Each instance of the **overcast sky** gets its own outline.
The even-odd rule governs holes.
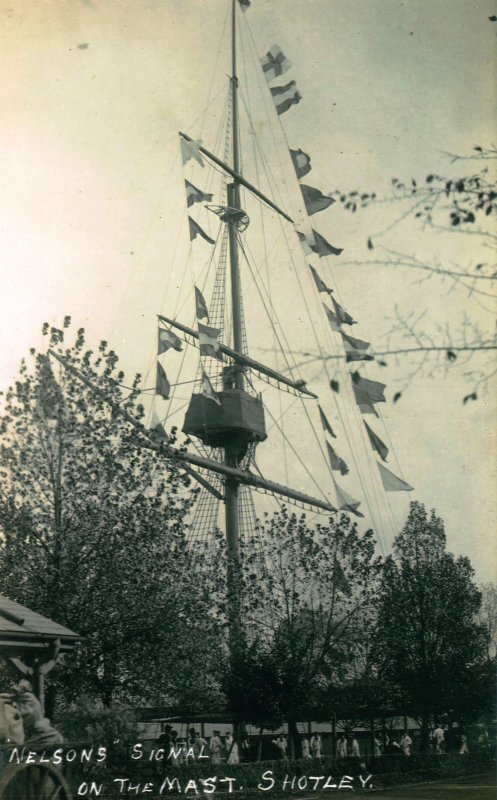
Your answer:
[[[219,112],[215,96],[224,89],[229,68],[225,27],[228,0],[21,0],[0,3],[2,39],[0,217],[2,285],[0,318],[3,326],[0,384],[7,387],[28,347],[42,344],[38,333],[45,319],[59,325],[65,313],[87,329],[90,342],[108,338],[129,373],[149,370],[153,361],[155,313],[176,310],[182,250],[176,239],[185,208],[178,154],[178,129],[204,136],[206,146],[215,146],[202,120],[202,111],[211,99],[210,120]],[[491,0],[254,0],[242,23],[249,25],[260,54],[276,41],[293,64],[292,71],[304,100],[281,118],[289,142],[313,155],[313,182],[326,192],[336,189],[387,192],[390,177],[411,178],[452,169],[443,151],[467,154],[475,144],[490,143],[495,119],[495,24],[487,20],[497,9]],[[404,475],[416,488],[415,497],[436,510],[446,521],[450,549],[470,556],[479,578],[489,580],[495,575],[495,408],[489,395],[463,407],[460,399],[471,389],[458,372],[452,376],[417,380],[400,403],[382,409]],[[407,311],[427,308],[428,321],[458,320],[470,302],[462,295],[447,293],[447,286],[413,284],[408,277],[364,268],[341,269],[338,260],[333,273],[348,307],[360,323],[353,331],[379,348],[395,303]],[[319,229],[350,258],[367,259],[366,237],[385,222],[378,214],[352,217],[336,207],[319,215]],[[480,255],[463,242],[422,241],[407,227],[389,240],[398,250],[439,254],[446,262],[475,263]],[[386,380],[392,394],[405,378],[407,365],[367,375]],[[394,520],[400,525],[406,513],[409,495],[392,497]],[[483,327],[490,325],[490,316],[478,311]]]

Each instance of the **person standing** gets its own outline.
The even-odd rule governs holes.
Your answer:
[[[411,750],[412,740],[407,731],[406,730],[401,739],[400,744],[402,751],[405,756],[411,756]]]
[[[490,738],[487,730],[485,728],[480,734],[478,738],[478,745],[479,749],[483,752],[488,753],[490,749]]]
[[[234,740],[233,735],[228,731],[225,736],[225,740],[227,755],[227,763],[231,765],[240,763],[239,751],[237,742]]]
[[[163,760],[164,764],[170,763],[170,758],[171,736],[172,726],[169,724],[163,724],[162,731],[157,740],[157,741],[160,746],[164,751],[164,755]]]
[[[433,733],[433,737],[435,742],[436,750],[437,753],[444,753],[445,738],[445,734],[443,728],[438,723]]]
[[[188,763],[188,753],[189,749],[187,740],[183,739],[176,739],[176,751],[177,755],[176,764],[178,766]]]
[[[180,744],[178,740],[178,734],[177,730],[173,729],[170,733],[170,742],[169,763],[175,766],[179,765],[180,754],[181,750]]]
[[[200,758],[204,759],[208,757],[206,752],[207,748],[207,742],[198,732],[194,732],[193,751],[193,756],[196,761]]]
[[[321,737],[319,733],[315,732],[312,736],[310,742],[310,746],[313,759],[321,760],[322,756],[322,742]]]
[[[360,756],[360,749],[358,740],[356,734],[353,734],[351,746],[351,756],[359,758]]]
[[[284,734],[283,733],[278,736],[276,743],[281,753],[283,759],[286,759],[287,745],[287,740]]]
[[[346,758],[348,754],[346,737],[344,733],[341,733],[338,738],[337,742],[336,751],[336,755],[338,759]]]
[[[382,747],[380,738],[380,734],[376,731],[374,738],[374,757],[378,757],[382,755]]]
[[[210,739],[209,748],[210,756],[212,764],[218,764],[222,763],[223,750],[223,746],[219,730],[214,730],[213,735]]]
[[[302,754],[303,759],[310,759],[311,757],[310,750],[310,746],[308,738],[304,735],[302,738],[301,742]]]

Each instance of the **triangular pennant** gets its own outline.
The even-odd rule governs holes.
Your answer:
[[[157,365],[156,388],[156,394],[161,395],[164,399],[168,399],[170,395],[170,384],[167,378],[165,371],[159,362]]]
[[[201,355],[213,357],[221,361],[223,360],[223,358],[218,339],[220,333],[220,329],[205,325],[199,322],[198,324],[199,342],[199,346]]]
[[[315,243],[312,238],[300,231],[297,231],[297,234],[302,245],[303,250],[306,255],[312,255],[313,252],[316,252],[316,247]]]
[[[204,318],[209,319],[209,315],[207,305],[201,291],[195,286],[195,295],[196,311],[196,315],[197,319],[202,319]]]
[[[182,137],[180,138],[183,164],[187,164],[189,160],[194,159],[203,167],[205,166],[203,158],[200,149],[203,140],[194,141],[196,140],[187,140]]]
[[[386,461],[389,450],[387,446],[383,442],[372,429],[371,429],[364,419],[364,425],[365,425],[372,448],[377,452],[378,452],[383,461]]]
[[[155,438],[164,439],[168,438],[162,422],[159,419],[154,408],[152,415],[150,426],[150,431],[151,435]]]
[[[335,313],[337,317],[343,325],[344,324],[351,325],[356,324],[356,321],[343,309],[341,305],[337,303],[334,297],[332,297],[332,301]]]
[[[349,473],[349,469],[343,459],[338,456],[331,445],[327,442],[326,442],[328,454],[329,459],[332,470],[340,471],[341,475],[345,475]]]
[[[343,249],[335,247],[328,242],[318,233],[313,228],[312,237],[298,231],[297,234],[301,242],[305,254],[317,253],[321,258],[330,255],[339,255],[342,253]]]
[[[332,311],[323,303],[323,306],[332,330],[335,332],[340,332],[340,323],[338,319]]]
[[[374,356],[367,354],[365,351],[369,348],[370,344],[361,340],[357,339],[346,334],[340,329],[340,333],[343,339],[344,348],[346,353],[346,361],[347,363],[355,361],[370,361],[374,360]]]
[[[187,180],[185,180],[185,185],[187,197],[187,206],[190,207],[196,202],[212,201],[214,195],[205,193],[196,187],[191,183]]]
[[[370,343],[364,341],[356,338],[344,333],[343,331],[339,331],[342,337],[344,342],[345,349],[362,350],[366,350],[370,347]]]
[[[215,244],[215,240],[209,237],[198,224],[198,223],[189,216],[188,216],[190,236],[190,240],[194,240],[198,235],[200,236],[208,242],[213,245]]]
[[[159,327],[158,332],[158,356],[171,348],[179,352],[182,351],[183,344],[180,338],[172,331]]]
[[[351,597],[352,591],[351,587],[345,576],[343,569],[338,561],[335,556],[333,576],[333,581],[336,589],[341,592],[348,597]]]
[[[217,395],[214,390],[211,382],[206,372],[202,370],[202,390],[205,397],[213,401],[218,405],[221,406],[221,403]]]
[[[318,408],[320,416],[321,423],[324,430],[332,437],[337,438],[329,422],[320,405],[318,403]]]
[[[356,402],[363,413],[371,413],[378,417],[373,404],[386,401],[383,393],[386,385],[376,381],[372,381],[361,377],[357,371],[351,374],[354,395]]]
[[[343,248],[337,248],[329,243],[326,239],[313,229],[313,233],[316,244],[314,250],[320,257],[324,257],[330,255],[339,255],[343,252]]]
[[[311,157],[300,149],[296,150],[290,149],[290,153],[294,166],[297,176],[299,179],[303,177],[311,171]]]
[[[335,202],[334,198],[329,197],[325,195],[319,190],[313,187],[303,184],[300,185],[307,213],[309,216],[326,209]]]
[[[284,55],[278,45],[273,45],[264,57],[260,59],[262,68],[267,81],[269,82],[287,71],[292,67],[291,63]]]
[[[413,491],[413,487],[408,484],[399,478],[382,464],[378,463],[377,464],[385,491]]]
[[[339,510],[345,510],[349,511],[359,517],[365,516],[357,510],[361,502],[355,500],[342,488],[334,481],[337,497],[339,505]]]
[[[346,348],[346,363],[352,362],[363,361],[373,361],[375,357],[364,352],[350,350]]]
[[[270,90],[278,115],[286,112],[291,106],[299,103],[302,98],[299,92],[295,81],[292,81],[285,85],[271,88]]]
[[[327,294],[331,295],[333,290],[326,286],[313,266],[309,264],[309,268],[313,276],[318,292]]]

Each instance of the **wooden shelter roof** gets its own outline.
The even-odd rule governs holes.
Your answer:
[[[55,641],[59,641],[61,650],[67,651],[72,650],[74,646],[81,638],[78,634],[46,617],[0,594],[0,652],[8,651],[10,656],[14,650],[19,653],[24,650],[31,651],[44,648],[49,644]]]

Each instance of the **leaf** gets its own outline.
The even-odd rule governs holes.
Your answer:
[[[377,362],[377,364],[383,367],[385,367],[387,366],[387,362],[383,360],[378,359]]]
[[[393,402],[396,403],[402,396],[402,392],[398,392],[394,394],[393,398]]]
[[[497,16],[495,15],[491,15],[493,16],[489,16],[488,19],[493,22],[496,22],[497,20]]]
[[[463,398],[463,404],[466,404],[469,400],[475,401],[478,399],[476,391],[472,393],[467,395]]]
[[[373,242],[371,238],[368,238],[367,242],[367,246],[369,250],[375,249],[374,248]]]
[[[337,393],[340,391],[339,382],[333,379],[330,382],[330,386],[333,391]]]
[[[457,354],[453,351],[448,349],[446,354],[449,361],[455,361],[457,358]]]
[[[473,148],[475,151],[482,152],[482,147],[480,146],[474,146],[474,148]]]

